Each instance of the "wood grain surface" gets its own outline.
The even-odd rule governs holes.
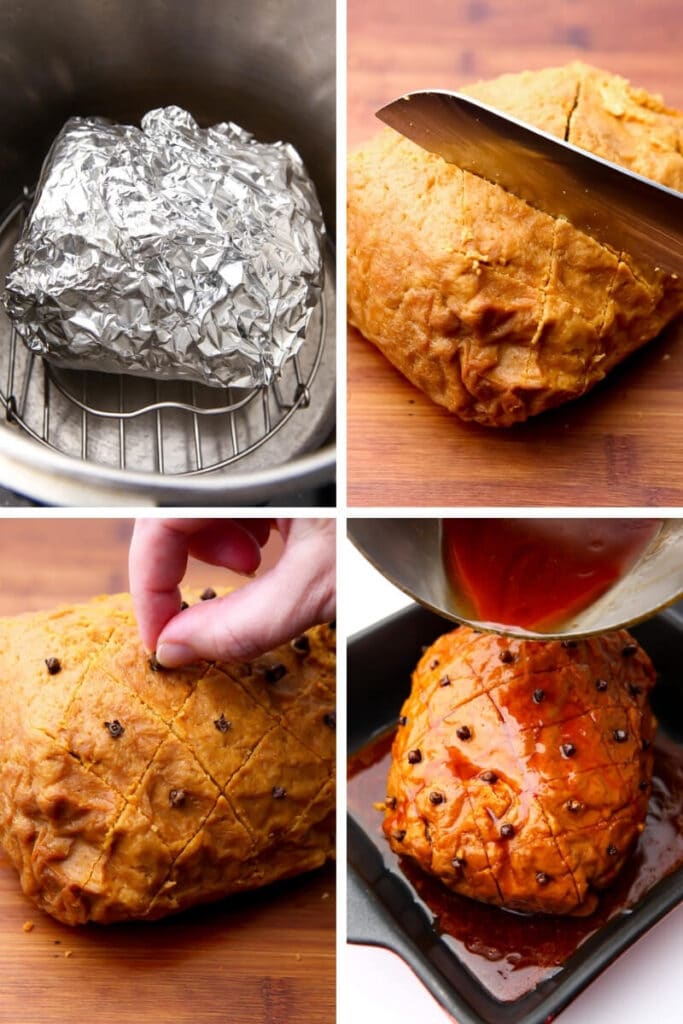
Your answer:
[[[575,505],[638,506],[683,505],[683,326],[680,321],[614,371],[590,395],[507,431],[466,425],[431,402],[399,374],[356,330],[348,331],[348,502],[357,506]],[[422,0],[395,0],[390,9],[380,0],[348,0],[348,142],[353,147],[379,128],[373,112],[387,101],[409,90],[432,87],[451,88],[506,72],[547,67],[580,59],[630,78],[635,84],[663,94],[668,103],[683,109],[683,20],[678,0],[625,0],[617,5],[601,0],[577,0],[555,5],[542,0]]]
[[[335,1018],[335,877],[334,866],[157,923],[69,929],[39,911],[22,895],[14,870],[0,852],[0,1024],[65,1024],[70,1021],[104,1024],[144,1021],[153,1024],[202,1024],[206,1022],[253,1024],[332,1024]],[[83,600],[97,593],[126,589],[129,520],[1,519],[0,524],[0,615],[47,607],[66,601]],[[187,580],[194,585],[244,583],[243,578],[193,562]],[[272,564],[280,549],[280,538],[275,536],[264,553],[264,566]],[[23,931],[29,920],[34,928]]]

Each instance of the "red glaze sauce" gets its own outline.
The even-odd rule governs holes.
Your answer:
[[[466,519],[443,519],[443,554],[446,571],[460,608],[464,603],[471,619],[541,632],[559,627],[599,598],[631,568],[661,527],[661,519]]]
[[[653,783],[646,828],[616,883],[601,895],[596,910],[588,917],[558,917],[515,914],[453,893],[407,858],[395,855],[381,832],[382,812],[374,806],[384,802],[393,734],[389,732],[349,760],[348,808],[383,856],[386,867],[409,882],[419,903],[444,941],[491,995],[503,1002],[515,1001],[555,974],[582,943],[612,919],[628,912],[657,882],[683,864],[683,748],[659,734],[656,739]]]

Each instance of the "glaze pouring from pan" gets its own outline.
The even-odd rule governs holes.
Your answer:
[[[356,546],[383,575],[418,602],[450,620],[509,635],[540,639],[588,636],[631,625],[676,601],[683,593],[683,519],[448,519],[400,519],[354,519],[349,522],[349,535]]]

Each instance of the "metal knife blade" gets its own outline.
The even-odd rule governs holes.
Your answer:
[[[418,91],[397,99],[377,112],[376,117],[424,148],[470,172],[499,185],[541,211],[566,219],[574,226],[618,252],[625,251],[669,273],[683,276],[683,195],[534,128],[459,93],[444,91]]]

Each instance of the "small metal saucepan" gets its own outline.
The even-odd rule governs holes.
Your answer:
[[[525,630],[511,624],[483,624],[471,618],[471,611],[450,584],[444,563],[443,552],[442,520],[402,518],[394,519],[374,518],[370,519],[350,519],[348,529],[350,538],[363,555],[389,580],[418,602],[448,619],[510,635],[541,639],[581,637],[635,624],[678,600],[683,594],[683,519],[665,519],[630,570],[594,602],[553,629],[543,633]]]

